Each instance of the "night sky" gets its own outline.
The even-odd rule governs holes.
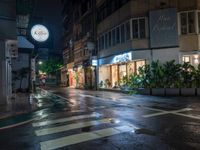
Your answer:
[[[50,32],[50,39],[48,43],[49,51],[51,51],[54,53],[62,53],[62,31],[62,19],[61,12],[62,8],[61,5],[60,0],[50,0],[52,1],[46,0],[36,0],[36,3],[34,8],[33,17],[33,23],[40,23],[46,25]],[[44,47],[46,46],[45,44]]]

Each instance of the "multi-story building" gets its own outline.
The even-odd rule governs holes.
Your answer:
[[[65,48],[63,52],[64,60],[66,68],[63,68],[63,72],[62,76],[63,80],[68,82],[69,86],[77,87],[81,88],[85,86],[90,87],[94,87],[96,82],[95,73],[95,68],[91,66],[92,57],[96,55],[95,42],[96,38],[95,13],[95,0],[89,0],[77,1],[79,0],[71,1],[67,1],[63,0],[62,2],[64,7],[62,12],[64,17],[63,18],[63,23],[65,30]]]
[[[97,0],[96,6],[97,8],[97,14],[98,26],[97,30],[98,46],[98,57],[99,69],[98,74],[100,83],[106,87],[116,87],[119,85],[119,81],[124,77],[134,73],[138,73],[138,68],[154,60],[160,60],[160,62],[164,62],[172,60],[176,60],[177,63],[188,62],[196,66],[199,62],[199,57],[200,43],[199,39],[200,23],[200,0],[148,0]]]
[[[5,104],[7,103],[9,99],[12,95],[12,78],[11,73],[12,75],[11,60],[12,54],[14,55],[17,49],[17,45],[16,26],[16,4],[15,0],[12,0],[8,1],[0,1],[0,48],[0,74],[0,105]]]
[[[67,33],[66,43],[70,43],[64,52],[65,59],[66,64],[73,62],[70,66],[71,72],[67,80],[75,79],[76,81],[71,83],[86,84],[92,73],[87,73],[87,63],[91,55],[86,47],[88,38],[88,34],[93,36],[93,41],[98,40],[98,45],[96,42],[98,49],[98,61],[97,74],[98,82],[105,87],[117,87],[121,79],[125,76],[138,72],[139,67],[156,60],[163,62],[174,60],[178,63],[189,62],[196,67],[199,63],[199,48],[200,14],[199,10],[200,4],[200,0],[148,0],[112,0],[80,1],[74,1],[72,2],[63,0],[65,13],[64,23]]]

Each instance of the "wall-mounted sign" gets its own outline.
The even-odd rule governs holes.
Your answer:
[[[98,61],[95,59],[93,59],[92,62],[92,66],[97,66],[98,65]]]
[[[39,42],[43,42],[47,40],[49,37],[49,32],[47,28],[45,26],[41,25],[37,24],[39,25],[34,25],[31,30],[31,35],[33,38],[34,39]]]
[[[120,55],[115,56],[113,62],[113,63],[117,63],[126,62],[132,60],[132,55],[130,51],[129,53],[125,53]]]
[[[14,58],[18,57],[18,42],[15,40],[7,40],[6,43],[6,57],[10,57]]]
[[[168,9],[163,9],[159,10],[151,11],[149,15],[150,21],[150,40],[151,48],[160,48],[167,47],[178,46],[178,40],[177,21],[177,12],[175,8],[170,8]]]

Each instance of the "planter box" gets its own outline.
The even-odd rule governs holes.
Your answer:
[[[197,90],[197,96],[200,96],[200,88],[195,89]]]
[[[180,89],[178,88],[167,88],[165,89],[166,91],[166,96],[179,96],[180,94]]]
[[[195,96],[195,88],[181,88],[181,95],[184,96]]]
[[[165,89],[163,88],[152,88],[152,95],[159,96],[164,96],[165,94]]]
[[[140,88],[136,90],[138,93],[138,94],[145,95],[150,95],[151,94],[150,89],[146,89]]]

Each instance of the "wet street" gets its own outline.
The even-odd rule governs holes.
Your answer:
[[[134,95],[133,96],[116,92],[94,91],[88,91],[64,88],[48,88],[50,89],[40,91],[36,96],[38,102],[42,109],[34,113],[20,116],[24,118],[24,124],[6,128],[0,128],[0,150],[48,150],[52,149],[71,150],[177,150],[187,150],[200,149],[200,97],[161,97]],[[5,121],[0,121],[1,126]],[[14,121],[9,119],[10,122]]]

